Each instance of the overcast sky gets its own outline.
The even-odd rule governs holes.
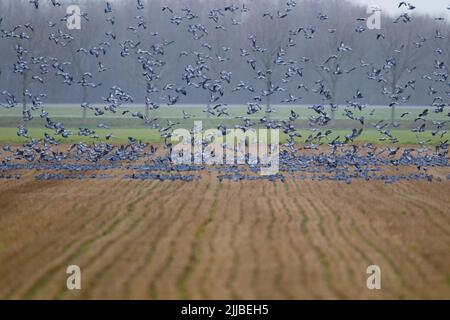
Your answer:
[[[410,3],[416,7],[415,11],[432,15],[435,17],[438,16],[443,16],[448,17],[450,10],[445,9],[450,5],[450,0],[412,0],[408,1],[405,1]],[[401,9],[398,9],[399,0],[350,0],[350,1],[364,5],[379,5],[382,9],[394,14],[400,13],[405,11],[405,7],[403,5]]]

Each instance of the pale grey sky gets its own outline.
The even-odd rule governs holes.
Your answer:
[[[445,9],[450,5],[450,0],[409,0],[411,1],[406,1],[417,7],[415,10],[408,12],[415,12],[429,14],[435,17],[440,16],[444,17],[448,17],[450,13],[450,10]],[[350,1],[364,5],[379,5],[382,9],[394,14],[405,12],[406,10],[404,6],[400,9],[398,9],[399,0],[350,0]]]

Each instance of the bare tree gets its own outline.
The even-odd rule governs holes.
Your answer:
[[[44,62],[45,56],[48,51],[48,47],[45,42],[46,38],[46,34],[40,30],[45,30],[47,25],[41,12],[33,12],[28,10],[19,14],[15,11],[21,9],[18,7],[10,6],[11,16],[16,16],[20,18],[14,21],[16,24],[12,26],[13,42],[15,42],[14,50],[16,54],[15,72],[20,75],[21,91],[23,110],[26,111],[31,87],[33,83],[37,78],[38,68],[40,64]]]
[[[99,27],[90,19],[98,19],[99,17],[94,15],[96,11],[96,7],[86,2],[81,5],[81,10],[85,12],[90,12],[91,16],[88,21],[82,21],[82,29],[78,30],[76,29],[67,31],[72,36],[73,40],[68,44],[70,57],[73,69],[77,78],[81,80],[87,72],[92,73],[93,70],[99,70],[98,64],[100,61],[100,56],[96,59],[94,54],[90,51],[96,46],[99,45],[97,41],[100,32]],[[83,104],[89,102],[89,90],[90,86],[83,82],[81,83],[82,101]],[[85,123],[87,118],[87,110],[84,106],[82,109],[82,115],[83,123]]]
[[[286,45],[289,40],[290,23],[288,17],[289,15],[283,6],[284,1],[261,1],[251,7],[252,13],[247,22],[250,34],[246,40],[251,43],[247,48],[251,54],[247,60],[263,83],[263,94],[265,97],[266,107],[266,111],[269,111],[272,103],[271,96],[276,93],[273,89],[275,84],[280,80],[280,71],[285,64],[277,59],[286,49]]]
[[[308,53],[311,58],[314,71],[319,75],[320,79],[324,81],[328,89],[328,93],[325,98],[330,104],[332,122],[335,123],[335,113],[337,106],[337,93],[340,80],[344,78],[356,68],[356,62],[353,56],[353,47],[357,33],[355,30],[355,22],[359,12],[356,7],[351,10],[342,6],[341,1],[332,1],[325,4],[318,4],[322,9],[316,18],[320,27],[318,31],[314,32],[314,45],[310,45]],[[328,16],[327,12],[332,12],[332,16]],[[348,17],[347,19],[341,19],[344,15]]]
[[[389,90],[389,96],[392,101],[391,106],[391,122],[394,123],[396,118],[395,115],[396,105],[399,100],[398,88],[400,81],[405,80],[406,76],[416,69],[419,62],[423,59],[426,52],[423,48],[425,40],[418,34],[419,28],[416,27],[421,24],[409,22],[410,25],[400,22],[396,23],[388,24],[384,35],[385,39],[379,42],[383,55],[386,59],[383,68],[385,72],[384,77],[387,83]]]

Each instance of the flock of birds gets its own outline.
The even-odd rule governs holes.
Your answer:
[[[283,181],[287,178],[342,181],[349,183],[356,179],[379,180],[389,183],[405,180],[437,180],[427,169],[433,167],[449,167],[446,122],[428,120],[430,113],[448,113],[448,105],[438,91],[430,86],[428,94],[432,97],[431,105],[420,112],[414,119],[413,132],[424,133],[431,124],[433,136],[440,138],[440,142],[430,150],[426,141],[419,141],[419,147],[398,147],[398,140],[392,130],[399,125],[384,120],[371,124],[388,144],[384,145],[353,143],[362,133],[366,119],[356,113],[367,108],[361,101],[364,95],[359,89],[344,109],[344,116],[355,123],[355,128],[342,137],[333,135],[333,130],[326,127],[334,120],[326,104],[316,104],[310,107],[316,114],[308,118],[312,131],[302,144],[297,141],[301,136],[297,124],[300,115],[292,109],[288,118],[283,120],[271,119],[270,115],[275,109],[262,110],[263,99],[277,93],[287,94],[281,103],[294,103],[300,99],[280,85],[271,84],[259,92],[251,82],[234,79],[232,73],[222,70],[212,78],[210,71],[212,65],[228,60],[225,56],[229,48],[222,48],[224,56],[211,57],[210,52],[213,46],[203,40],[209,31],[205,24],[199,23],[199,15],[187,7],[182,9],[180,15],[167,5],[160,12],[173,24],[184,28],[200,46],[200,51],[181,50],[178,57],[193,56],[195,61],[182,70],[178,83],[167,83],[159,89],[155,83],[166,52],[172,50],[174,42],[166,40],[147,49],[140,41],[128,39],[121,41],[113,31],[105,32],[105,41],[89,48],[78,48],[76,54],[98,59],[109,54],[109,48],[113,46],[120,48],[120,58],[135,57],[142,68],[142,76],[147,80],[145,104],[150,110],[159,109],[159,104],[150,98],[152,93],[163,92],[168,107],[179,103],[188,93],[187,87],[205,91],[209,97],[208,105],[202,112],[217,118],[230,115],[228,106],[221,102],[227,84],[233,84],[232,92],[247,91],[255,95],[252,101],[247,103],[247,113],[236,117],[242,123],[234,127],[246,131],[261,127],[280,130],[288,137],[280,152],[280,170],[278,174],[263,177],[257,174],[261,165],[221,165],[217,166],[195,165],[175,165],[169,158],[173,146],[170,140],[177,123],[168,120],[166,124],[141,112],[126,109],[126,104],[134,103],[134,97],[117,85],[110,87],[107,96],[102,98],[104,107],[98,107],[83,101],[80,108],[89,109],[99,118],[113,114],[127,114],[153,128],[158,129],[164,141],[163,152],[159,148],[129,136],[129,143],[120,145],[109,143],[112,133],[100,138],[92,128],[81,128],[75,133],[68,129],[64,123],[54,120],[44,104],[46,94],[25,89],[22,96],[31,102],[29,107],[23,109],[23,119],[16,134],[28,140],[20,146],[3,145],[1,150],[0,179],[21,179],[26,172],[41,172],[34,178],[42,180],[85,179],[107,179],[113,177],[116,169],[131,171],[122,178],[144,180],[193,181],[201,178],[201,171],[215,171],[219,180],[258,180]],[[30,62],[27,41],[34,32],[42,32],[29,23],[8,28],[1,27],[4,18],[0,17],[0,40],[17,39],[14,49],[18,59],[11,68],[15,74],[22,75],[31,69],[30,64],[37,66],[39,70],[32,75],[32,80],[43,83],[53,74],[55,79],[69,86],[75,84],[97,90],[102,89],[102,84],[93,80],[95,72],[105,72],[109,67],[98,60],[98,69],[85,72],[79,79],[67,70],[71,63],[51,56],[33,56]],[[286,58],[288,48],[295,45],[295,36],[302,35],[306,38],[314,37],[322,21],[329,19],[327,14],[319,13],[317,26],[300,27],[290,31],[288,43],[278,48],[272,63],[285,69],[283,82],[298,83],[298,90],[310,90],[301,80],[303,76],[301,64],[311,59],[303,56],[299,62]],[[247,63],[256,80],[264,82],[272,71],[260,69],[256,58],[268,52],[254,35],[249,35],[251,50],[240,48],[240,55]],[[244,13],[251,9],[244,3],[213,9],[207,14],[215,29],[228,31],[221,21],[229,16],[234,26],[242,23],[232,18],[235,11]],[[391,98],[390,107],[408,102],[408,90],[415,90],[415,79],[389,93],[383,84],[383,94]],[[349,70],[331,69],[329,63],[354,50],[348,45],[341,41],[335,52],[319,67],[326,72],[337,74],[354,72],[356,67]],[[61,29],[54,31],[58,24],[48,21],[50,32],[47,40],[62,49],[75,39]],[[386,82],[385,77],[397,63],[392,57],[380,69],[372,65],[367,78],[382,84]],[[36,111],[45,122],[46,132],[43,137],[31,137],[26,123],[33,119]],[[283,19],[292,14],[297,4],[295,0],[288,0],[283,11],[263,13],[263,19]],[[0,108],[18,108],[22,99],[3,89],[0,94]],[[312,91],[325,101],[331,101],[331,94],[324,80],[317,80]],[[407,10],[393,23],[409,23],[413,19],[408,12],[417,8],[412,4],[402,1],[398,6]],[[448,68],[444,62],[436,60],[434,74],[443,82],[448,82]],[[142,32],[155,35],[147,30],[147,22],[142,15],[137,15],[136,24],[128,28],[132,33]],[[105,0],[104,15],[105,23],[114,26],[116,18],[113,4]],[[92,143],[78,142],[67,146],[65,139],[74,135],[92,137]],[[397,170],[402,167],[417,168],[406,174],[395,173],[384,168]],[[29,0],[33,10],[39,10],[42,0]],[[141,0],[136,0],[136,10],[141,13],[146,7]],[[222,124],[217,127],[224,135],[229,128]],[[49,0],[52,6],[59,7],[62,3],[57,0]],[[416,47],[424,46],[425,38],[417,40]],[[375,38],[381,41],[386,37],[380,31]],[[250,117],[262,112],[263,116],[256,121]],[[80,15],[86,21],[91,20],[87,12]],[[68,14],[60,18],[64,23],[72,16]],[[435,39],[446,38],[436,30]],[[183,120],[192,117],[183,110]],[[361,60],[363,68],[371,65]],[[337,106],[331,103],[331,110],[337,110]],[[329,34],[335,33],[336,29],[328,29]],[[100,123],[99,128],[109,128]],[[408,116],[405,112],[400,118]]]

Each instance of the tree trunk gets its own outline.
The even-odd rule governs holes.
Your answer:
[[[206,115],[206,116],[208,120],[212,117],[211,116],[210,112],[207,112]],[[208,99],[207,106],[207,110],[209,111],[210,109],[210,103]]]
[[[22,94],[23,102],[22,100],[23,106],[23,110],[24,112],[27,108],[27,98],[26,94],[28,79],[28,73],[25,69],[22,75]]]
[[[332,94],[331,105],[331,124],[333,127],[336,123],[336,113],[333,107],[333,106],[336,102],[336,96],[335,98],[336,93],[336,89],[337,79],[336,80],[332,81],[331,96]]]
[[[82,108],[82,121],[83,125],[86,125],[87,119],[87,108]],[[87,103],[88,97],[88,92],[87,87],[83,87],[83,102]]]
[[[210,127],[210,123],[211,115],[209,111],[210,111],[211,104],[210,101],[210,96],[208,91],[206,91],[206,104],[207,102],[206,108],[207,112],[206,113],[206,125],[204,129]]]
[[[149,119],[150,115],[150,110],[149,101],[147,101],[151,99],[151,94],[147,92],[146,96],[145,97],[145,115],[146,119]],[[147,88],[145,90],[146,92],[147,90]],[[146,83],[146,87],[148,86],[147,85]]]
[[[394,104],[391,108],[391,124],[394,124],[395,122],[395,112],[396,114],[395,110],[396,112],[395,108],[396,108]]]
[[[269,117],[270,115],[271,99],[271,95],[270,94],[266,96],[266,112]]]
[[[269,120],[271,115],[270,109],[271,105],[271,94],[269,94],[266,97],[266,115]],[[271,88],[271,73],[269,74],[268,75],[266,70],[266,92],[269,93],[269,92]]]
[[[394,95],[397,85],[397,81],[398,81],[396,72],[397,70],[397,66],[395,65],[392,70],[393,72],[391,86],[391,94]],[[396,116],[396,106],[394,105],[392,105],[391,110],[391,124],[394,124]]]
[[[331,111],[331,125],[334,127],[336,123],[336,116],[335,114],[336,112],[333,107],[334,106],[334,102],[333,101],[330,105]]]
[[[392,105],[391,110],[391,124],[394,124],[396,116],[396,106],[394,105]],[[396,87],[396,82],[397,82],[395,77],[394,76],[391,86],[391,90],[392,94],[394,94]]]

